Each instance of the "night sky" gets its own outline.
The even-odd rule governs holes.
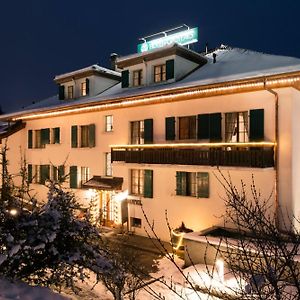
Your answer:
[[[134,0],[109,1],[103,0],[26,0],[10,0],[1,2],[0,17],[0,32],[1,36],[0,59],[1,72],[0,77],[1,96],[0,103],[4,112],[12,111],[57,93],[57,88],[53,81],[54,76],[88,66],[97,63],[106,67],[110,67],[109,56],[113,52],[123,55],[135,53],[138,42],[138,38],[186,23],[190,26],[199,28],[199,41],[194,49],[198,51],[204,50],[206,41],[211,49],[222,44],[260,51],[273,54],[300,57],[300,0],[217,0],[207,1],[197,0],[193,1],[165,0],[138,1]]]

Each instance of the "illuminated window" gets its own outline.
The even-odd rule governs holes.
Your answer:
[[[133,71],[133,86],[140,86],[142,83],[142,70],[137,70]]]
[[[131,172],[131,194],[136,195],[140,195],[141,197],[144,193],[144,170],[136,169],[132,169]]]
[[[80,126],[80,136],[81,138],[80,143],[80,147],[88,147],[89,145],[89,126],[87,125],[83,125],[85,126]]]
[[[159,82],[166,81],[166,65],[164,64],[162,65],[154,66],[154,82]]]
[[[87,94],[87,86],[86,81],[85,81],[81,83],[81,89],[80,90],[81,96],[86,96]]]
[[[142,121],[135,121],[131,122],[131,144],[144,144],[144,120],[140,120]]]
[[[176,172],[176,195],[187,196],[197,197],[200,198],[208,198],[209,196],[209,174],[206,172]]]
[[[225,116],[225,141],[228,142],[247,142],[249,141],[248,130],[249,125],[248,124],[248,113],[249,112],[246,111],[242,112],[238,112],[226,113]]]
[[[112,176],[112,171],[111,156],[111,152],[107,152],[106,154],[105,152],[105,175],[108,176]]]
[[[81,177],[80,186],[81,186],[90,179],[90,171],[88,167],[81,167]]]
[[[110,132],[113,131],[113,117],[112,115],[109,115],[105,116],[105,130],[106,132]]]
[[[185,117],[179,117],[179,139],[184,139],[182,140],[191,139],[196,139],[196,116],[189,116]]]
[[[68,86],[67,91],[67,99],[72,99],[74,96],[74,87],[72,86]]]

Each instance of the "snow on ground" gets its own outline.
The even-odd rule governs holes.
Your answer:
[[[13,283],[5,279],[0,279],[0,300],[18,300],[16,299],[25,300],[63,300],[70,299],[69,297],[65,297],[54,292],[47,288],[35,286],[35,287],[29,285],[24,283]]]

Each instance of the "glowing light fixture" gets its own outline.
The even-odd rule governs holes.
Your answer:
[[[9,211],[10,215],[15,216],[18,214],[18,210],[16,209],[12,209]]]
[[[121,202],[125,200],[126,198],[127,200],[128,194],[128,190],[125,190],[125,191],[118,193],[114,195],[114,200],[115,200],[119,202]]]

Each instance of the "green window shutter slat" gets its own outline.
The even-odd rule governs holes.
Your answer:
[[[174,77],[174,59],[170,59],[172,60],[167,60],[166,63],[166,80],[173,79]]]
[[[88,131],[89,139],[89,147],[95,147],[95,124],[90,124],[89,127]]]
[[[153,171],[151,170],[144,170],[144,197],[149,198],[153,198]]]
[[[183,176],[186,174],[183,172],[176,172],[176,195],[184,195],[183,186],[182,181],[183,183]]]
[[[71,127],[71,147],[73,148],[77,148],[78,146],[78,126],[75,125]]]
[[[264,139],[264,109],[257,109],[253,110],[250,110],[250,124],[249,137],[250,141],[263,141]]]
[[[28,148],[31,149],[33,148],[33,131],[32,130],[28,130]]]
[[[144,122],[144,140],[145,144],[149,144],[153,143],[153,119],[145,119]]]
[[[31,183],[32,183],[33,175],[33,168],[32,164],[28,164],[28,182]]]
[[[222,139],[221,126],[221,113],[215,113],[209,115],[209,131],[210,141],[221,141]]]
[[[89,95],[90,87],[90,82],[88,78],[86,78],[86,94]]]
[[[40,182],[41,184],[45,184],[45,182],[48,178],[49,180],[50,174],[50,166],[48,165],[41,165],[40,168]]]
[[[209,114],[200,114],[198,115],[197,132],[197,138],[200,139],[208,139],[210,138],[209,133],[209,123],[210,125],[209,118]]]
[[[59,100],[64,100],[65,98],[65,89],[64,85],[59,85],[58,89],[59,87]]]
[[[205,172],[200,172],[198,173],[197,174],[197,196],[200,198],[209,198],[209,173]]]
[[[165,122],[165,139],[168,140],[175,140],[175,117],[166,117]]]
[[[44,145],[46,144],[50,144],[50,129],[48,128],[44,129],[41,129],[41,144]]]
[[[76,188],[78,187],[77,180],[77,166],[70,166],[70,188]]]
[[[124,72],[123,70],[121,74],[122,78],[122,88],[130,87],[129,86],[129,70],[125,70]]]
[[[58,167],[58,181],[61,182],[65,175],[65,169],[64,165],[62,165]]]
[[[58,127],[54,128],[54,142],[55,144],[59,144],[60,142],[60,129],[61,128]]]
[[[57,179],[57,167],[56,166],[52,166],[52,179],[53,181],[57,181],[58,177]]]

